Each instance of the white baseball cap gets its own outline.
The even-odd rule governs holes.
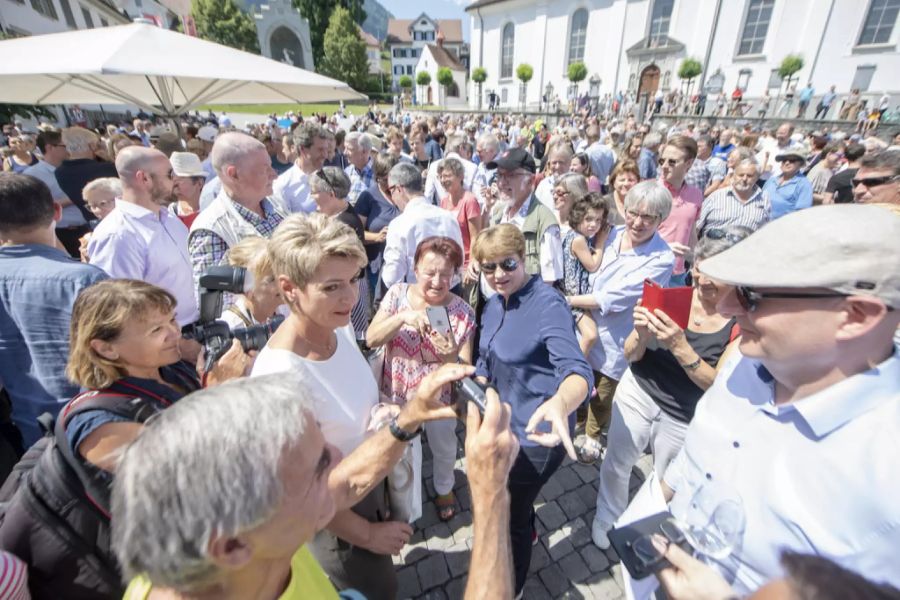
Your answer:
[[[217,135],[218,135],[218,131],[216,127],[209,125],[201,127],[198,131],[197,137],[205,142],[212,143],[214,142]]]
[[[796,288],[824,288],[851,295],[866,295],[878,297],[891,307],[900,309],[900,216],[879,205],[837,204],[819,206],[796,211],[769,223],[753,234],[730,248],[701,262],[698,267],[706,275],[727,284],[755,287]]]
[[[173,152],[170,157],[170,162],[175,176],[184,177],[206,177],[207,173],[203,170],[201,161],[196,154],[189,152]]]

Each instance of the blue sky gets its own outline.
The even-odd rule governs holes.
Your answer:
[[[463,8],[469,4],[470,0],[430,0],[426,2],[419,0],[378,0],[381,4],[397,18],[406,18],[411,19],[416,17],[423,12],[434,18],[456,18],[462,20],[464,40],[469,41],[470,37],[469,28],[469,19]]]

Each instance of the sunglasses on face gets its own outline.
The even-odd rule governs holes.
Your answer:
[[[663,166],[667,164],[670,167],[674,167],[678,165],[681,161],[669,158],[670,159],[658,158],[658,166]]]
[[[793,163],[797,163],[802,164],[805,162],[803,159],[796,157],[787,157],[780,159],[776,159],[776,162]]]
[[[514,272],[519,267],[519,261],[513,258],[507,258],[499,262],[487,262],[481,263],[481,271],[486,274],[491,274],[495,273],[498,267],[508,273]]]
[[[860,185],[869,188],[880,186],[895,180],[900,179],[898,176],[883,176],[881,177],[872,177],[857,179],[856,178],[852,179],[852,185],[854,188]]]
[[[744,310],[749,313],[756,310],[761,300],[769,298],[774,299],[805,299],[828,298],[847,297],[847,294],[835,292],[829,293],[808,293],[804,294],[798,293],[764,292],[760,292],[748,286],[738,286],[735,288],[738,301]]]

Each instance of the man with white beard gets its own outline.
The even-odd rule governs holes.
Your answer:
[[[740,162],[735,168],[731,185],[716,191],[704,201],[696,224],[697,238],[705,236],[714,237],[728,227],[734,225],[746,227],[752,231],[756,231],[771,219],[771,205],[756,184],[759,174],[759,166],[754,160],[748,159]]]

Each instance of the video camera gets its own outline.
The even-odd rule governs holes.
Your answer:
[[[210,268],[199,278],[200,298],[200,317],[198,321],[182,328],[182,337],[196,341],[204,346],[206,358],[205,371],[208,372],[212,367],[229,349],[234,338],[238,339],[244,351],[260,350],[285,318],[280,315],[269,319],[264,323],[232,331],[226,322],[219,319],[223,309],[223,292],[239,294],[245,293],[253,288],[252,274],[242,267],[224,266],[215,266]]]

